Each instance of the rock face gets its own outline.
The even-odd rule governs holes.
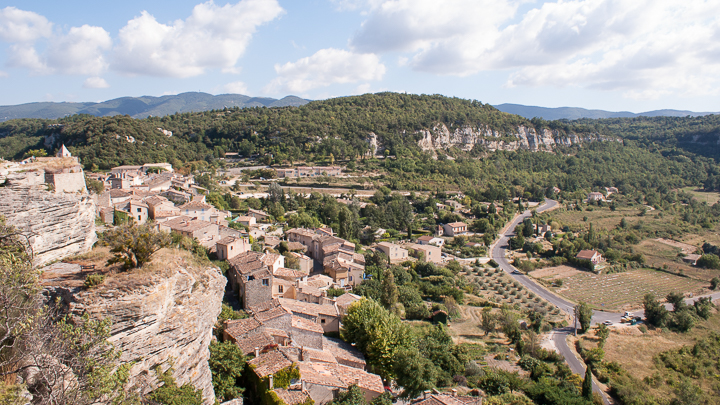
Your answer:
[[[87,194],[67,193],[59,192],[55,193],[44,190],[44,186],[31,186],[15,187],[0,187],[0,214],[5,217],[7,223],[14,226],[28,236],[35,256],[35,264],[39,266],[64,257],[89,251],[97,240],[95,229],[95,203]]]
[[[188,383],[203,391],[204,404],[214,404],[215,398],[208,361],[213,326],[221,309],[222,298],[227,280],[216,267],[199,265],[185,252],[162,250],[161,270],[154,274],[145,269],[134,270],[114,276],[103,284],[90,290],[59,285],[45,287],[50,296],[61,296],[69,304],[70,312],[78,316],[86,312],[96,319],[110,318],[112,322],[111,338],[107,339],[122,351],[121,362],[136,361],[130,372],[131,389],[147,394],[158,386],[153,369],[159,365],[165,370],[172,365],[178,386]]]
[[[475,145],[480,145],[491,151],[500,150],[552,151],[557,146],[567,146],[590,141],[620,141],[616,139],[603,137],[599,135],[581,137],[576,134],[564,135],[557,131],[545,129],[539,133],[533,128],[522,126],[517,127],[514,133],[504,135],[487,127],[472,127],[466,126],[455,129],[451,132],[445,124],[438,124],[430,130],[422,130],[415,133],[423,136],[417,143],[424,151],[433,151],[437,149],[443,149],[454,146],[467,151],[471,150]]]

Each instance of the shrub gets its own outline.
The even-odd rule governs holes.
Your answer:
[[[105,275],[99,274],[91,274],[85,277],[84,286],[86,289],[90,289],[94,287],[103,283],[105,279]]]

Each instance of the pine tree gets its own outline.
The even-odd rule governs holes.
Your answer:
[[[582,388],[582,396],[588,400],[592,400],[592,373],[591,366],[587,364],[586,370],[585,377],[583,381]]]

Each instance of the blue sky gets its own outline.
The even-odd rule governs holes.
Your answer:
[[[551,107],[570,106],[639,112],[663,108],[720,112],[720,2],[697,0],[569,0],[543,1],[521,0],[279,0],[203,1],[173,0],[105,2],[77,1],[6,0],[0,7],[0,105],[42,101],[98,101],[127,96],[175,94],[188,91],[201,91],[213,94],[232,93],[279,98],[289,94],[315,99],[383,91],[436,94],[479,100],[490,104],[513,103]]]

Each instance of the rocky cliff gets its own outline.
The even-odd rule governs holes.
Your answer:
[[[159,365],[165,370],[172,364],[176,381],[179,386],[188,383],[203,391],[204,402],[209,405],[215,401],[211,374],[208,363],[212,328],[220,312],[226,279],[217,268],[208,264],[198,263],[188,252],[164,249],[156,254],[154,261],[143,268],[109,276],[103,284],[90,290],[86,290],[76,284],[64,281],[72,278],[67,274],[53,275],[51,270],[42,276],[48,281],[46,288],[50,296],[61,296],[68,303],[71,313],[79,316],[86,312],[96,319],[111,318],[112,328],[110,340],[122,352],[121,362],[135,361],[130,378],[131,389],[144,393],[150,392],[158,386],[153,369]]]
[[[503,134],[488,127],[474,127],[464,126],[450,130],[445,124],[438,124],[431,129],[415,132],[423,137],[417,143],[424,151],[433,151],[450,147],[456,147],[469,152],[476,144],[492,151],[504,150],[552,151],[557,146],[567,146],[590,141],[621,141],[619,140],[598,135],[582,136],[575,134],[562,134],[558,131],[547,129],[537,132],[535,128],[522,126],[517,127],[513,134]]]
[[[0,214],[5,217],[7,223],[14,226],[28,236],[35,256],[35,264],[40,265],[72,255],[83,253],[89,251],[97,240],[95,229],[95,202],[86,194],[55,192],[47,191],[44,185],[13,186],[9,184],[4,187],[0,187]]]

